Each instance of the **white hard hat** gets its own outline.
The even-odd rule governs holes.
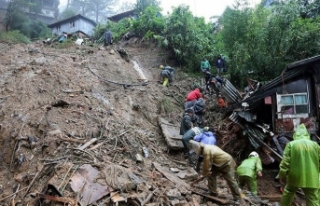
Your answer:
[[[250,153],[249,156],[249,157],[253,156],[254,157],[259,157],[258,153],[254,151]]]

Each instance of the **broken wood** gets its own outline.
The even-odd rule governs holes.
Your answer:
[[[40,198],[50,200],[56,202],[66,203],[70,205],[71,206],[77,206],[78,202],[76,199],[65,197],[59,197],[43,194],[38,194],[38,195]]]
[[[176,184],[177,187],[182,186],[188,189],[190,189],[190,185],[185,182],[184,181],[180,179],[176,176],[172,174],[168,171],[167,171],[158,164],[159,163],[153,162],[154,167],[168,179],[172,182]]]
[[[97,141],[97,138],[95,138],[91,139],[91,140],[87,142],[83,145],[77,148],[77,149],[82,150],[83,150],[92,144]]]
[[[21,189],[12,194],[9,195],[1,199],[0,198],[0,202],[1,202],[6,199],[11,197],[24,190],[28,188],[29,187],[25,187]]]
[[[16,196],[17,190],[18,192],[20,188],[20,184],[18,184],[18,186],[12,198],[11,202],[11,206],[15,206],[15,200],[14,200]]]
[[[59,190],[63,185],[69,173],[73,167],[73,166],[72,164],[69,168],[62,181],[58,187],[57,189]]]
[[[158,120],[158,124],[160,125],[162,133],[169,148],[170,149],[179,150],[184,148],[182,141],[182,137],[179,133],[179,131],[178,127],[171,124],[165,119],[163,118],[159,118]]]
[[[88,149],[88,151],[90,151],[98,148],[104,144],[104,142],[100,142],[102,143],[99,143],[96,145]]]
[[[209,173],[205,175],[198,178],[198,179],[191,183],[191,186],[195,186],[193,185],[201,181],[212,174],[210,171]]]
[[[158,188],[156,189],[149,194],[146,199],[142,202],[141,201],[141,206],[143,206],[148,203],[151,199],[154,193],[158,191]]]
[[[212,200],[221,204],[225,205],[229,203],[229,201],[224,199],[219,198],[209,195],[198,192],[194,190],[190,190],[194,193],[197,194]]]
[[[97,161],[94,155],[93,155],[87,151],[85,150],[83,150],[76,148],[67,147],[67,149],[72,149],[78,151],[80,151],[87,154],[91,157],[92,157],[94,163],[98,162]]]
[[[68,138],[60,136],[59,137],[60,139],[66,141],[74,142],[79,143],[84,143],[87,141],[72,138]]]
[[[35,176],[29,185],[27,189],[27,190],[23,196],[24,198],[26,196],[34,182],[37,178],[43,169],[44,167],[42,164],[40,169]]]

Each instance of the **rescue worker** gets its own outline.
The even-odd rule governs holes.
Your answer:
[[[256,196],[257,194],[257,174],[260,178],[262,175],[262,165],[261,160],[258,154],[258,153],[254,151],[250,153],[248,158],[244,160],[241,164],[237,169],[237,173],[239,177],[239,185],[241,189],[247,184],[248,188],[252,194]]]
[[[225,103],[224,99],[220,93],[218,96],[218,107],[221,108],[225,108],[226,107],[226,103]]]
[[[113,41],[113,36],[110,30],[109,29],[105,32],[104,37],[104,46],[112,45]]]
[[[203,132],[197,135],[193,138],[194,141],[199,142],[203,144],[210,145],[217,145],[217,139],[214,133],[214,129],[211,127],[205,127]],[[203,156],[199,155],[197,163],[195,168],[197,172],[200,170],[200,166],[203,160]]]
[[[192,109],[188,109],[184,111],[186,112],[185,113],[182,119],[180,127],[180,135],[183,135],[189,130],[193,127],[192,118],[194,114],[193,110]]]
[[[204,90],[200,87],[196,87],[195,89],[188,93],[188,94],[185,101],[185,109],[187,109],[193,107],[198,99],[203,97],[202,93],[203,91]]]
[[[224,69],[226,66],[225,60],[220,56],[222,55],[218,55],[218,57],[216,61],[217,73],[218,76],[221,76],[223,74],[224,70]]]
[[[204,74],[205,74],[205,78],[206,90],[210,92],[212,91],[210,91],[210,87],[211,85],[215,86],[215,82],[214,75],[209,72],[211,71],[205,71]]]
[[[189,145],[189,141],[193,139],[196,136],[200,134],[204,131],[204,129],[199,127],[194,127],[192,128],[185,132],[185,133],[182,138],[182,142],[184,146],[185,152],[185,156],[188,157],[189,155],[190,149]]]
[[[167,83],[172,83],[174,79],[175,69],[169,66],[165,66],[161,65],[160,66],[159,68],[163,70],[160,73],[161,79],[162,77],[163,86],[165,87],[169,84]]]
[[[226,181],[231,190],[234,200],[234,204],[242,204],[243,202],[238,185],[235,178],[235,170],[236,164],[231,155],[225,152],[217,146],[213,145],[207,145],[191,140],[189,142],[190,146],[198,155],[202,155],[204,157],[202,175],[207,176],[208,184],[208,188],[212,195],[216,196],[218,195],[217,188],[217,182],[216,178],[220,173]],[[209,174],[211,169],[211,176]]]
[[[194,121],[196,125],[200,127],[204,127],[204,124],[203,117],[205,113],[206,106],[205,101],[203,98],[199,98],[195,103],[193,107],[194,113],[195,114]]]
[[[204,57],[203,56],[203,60],[201,62],[201,70],[202,72],[209,71],[211,68],[211,66],[207,59]]]
[[[304,124],[300,124],[297,128],[293,136],[293,141],[289,142],[286,146],[284,151],[283,158],[280,164],[279,178],[281,183],[284,184],[284,180],[286,180],[286,184],[284,190],[281,201],[281,206],[291,206],[296,192],[298,188],[302,189],[305,195],[306,199],[306,206],[318,206],[319,204],[318,195],[319,181],[319,171],[320,149],[319,145],[315,142],[311,140],[308,132]]]

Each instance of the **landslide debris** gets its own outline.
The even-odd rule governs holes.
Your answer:
[[[165,63],[165,59],[170,59],[170,55],[152,45],[138,45],[127,42],[125,46],[127,57],[117,52],[124,49],[124,43],[107,48],[91,46],[63,45],[43,45],[40,41],[29,45],[0,44],[0,115],[1,147],[0,158],[2,167],[0,178],[1,189],[0,199],[1,205],[61,205],[65,204],[76,205],[78,201],[83,205],[111,205],[118,202],[131,205],[217,205],[228,202],[228,198],[223,199],[205,198],[189,184],[198,176],[183,158],[181,152],[170,151],[167,147],[158,124],[158,118],[163,117],[174,125],[179,125],[183,109],[184,98],[194,81],[178,71],[175,83],[168,88],[163,88],[159,81],[159,65]],[[211,109],[207,116],[206,123],[218,128],[228,127],[223,121],[223,111],[215,110],[215,100],[209,100]],[[232,197],[225,182],[219,179],[219,189],[229,197]],[[174,175],[178,171],[180,175]]]

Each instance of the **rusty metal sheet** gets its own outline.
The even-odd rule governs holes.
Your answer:
[[[93,182],[98,175],[99,171],[91,166],[92,165],[85,164],[80,167],[77,171],[71,178],[71,180],[70,185],[74,192],[80,193],[80,198],[79,202],[83,205],[88,205],[98,200],[104,196],[109,194],[114,189],[107,185],[102,185],[98,183]]]

